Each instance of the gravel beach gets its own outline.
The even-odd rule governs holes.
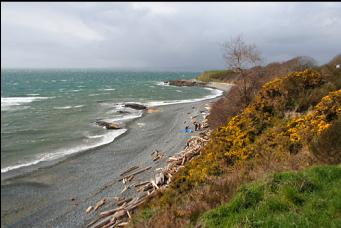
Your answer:
[[[84,227],[87,223],[95,218],[97,213],[84,213],[87,207],[95,204],[104,197],[127,196],[134,195],[135,189],[130,189],[122,194],[123,185],[118,180],[122,172],[133,166],[145,167],[152,166],[149,170],[136,176],[132,182],[138,183],[150,179],[156,168],[163,166],[168,156],[180,151],[185,147],[186,141],[193,134],[182,132],[187,124],[193,129],[190,122],[192,116],[198,115],[199,121],[202,116],[202,111],[207,111],[206,107],[218,98],[198,102],[163,106],[157,107],[160,112],[147,113],[142,117],[131,122],[128,126],[128,131],[113,142],[98,148],[77,154],[49,167],[41,168],[28,174],[2,180],[1,185],[1,227]],[[156,149],[165,154],[165,158],[153,163],[151,153]],[[100,211],[114,207],[109,203],[102,207]]]

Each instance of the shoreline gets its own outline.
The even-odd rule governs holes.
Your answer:
[[[200,129],[193,131],[184,148],[180,151],[172,155],[167,157],[167,163],[155,170],[154,176],[139,183],[132,181],[136,175],[151,168],[151,166],[141,169],[136,166],[130,168],[123,172],[119,181],[122,181],[123,189],[121,193],[131,188],[135,188],[136,192],[130,198],[118,197],[104,197],[94,205],[89,205],[85,212],[88,213],[95,213],[96,210],[111,201],[115,201],[116,205],[99,213],[96,219],[87,224],[87,227],[109,227],[128,225],[131,220],[131,213],[134,213],[136,209],[138,210],[139,206],[154,197],[157,193],[167,189],[171,182],[174,174],[178,172],[189,162],[193,159],[201,155],[201,150],[207,143],[212,132],[212,129],[210,129],[207,121],[207,117],[210,113],[207,114],[200,111],[201,116],[198,115],[194,117],[200,124]],[[163,158],[164,154],[157,150],[150,155],[153,155],[152,160],[157,161]],[[204,107],[209,110],[208,106]]]
[[[114,142],[117,138],[123,136],[130,129],[126,128],[129,124],[131,122],[142,117],[146,113],[142,111],[142,114],[131,119],[124,124],[124,127],[125,131],[114,137],[113,140],[98,145],[88,146],[83,149],[78,149],[74,152],[63,152],[61,151],[56,154],[49,153],[41,155],[39,159],[29,161],[15,165],[12,165],[1,169],[1,179],[4,180],[27,174],[41,168],[50,166],[55,164],[61,162],[69,157],[79,153],[83,153],[89,150],[95,149]],[[203,88],[210,90],[213,90],[211,94],[201,98],[169,101],[155,101],[143,103],[145,105],[149,108],[157,108],[161,106],[168,105],[180,104],[193,103],[213,99],[222,96],[230,87],[224,90],[225,89],[221,87],[208,85]],[[222,83],[225,84],[230,86],[230,84]],[[127,103],[133,103],[132,101]]]
[[[159,106],[160,112],[146,114],[140,118],[132,120],[127,126],[129,128],[126,133],[116,138],[114,142],[85,152],[75,154],[49,167],[43,167],[24,175],[2,180],[2,225],[20,226],[26,224],[44,226],[48,221],[56,225],[75,226],[82,226],[95,217],[86,214],[85,210],[89,205],[94,204],[101,198],[107,196],[119,195],[122,190],[120,182],[105,188],[93,196],[89,196],[118,179],[119,173],[136,164],[140,164],[141,167],[150,163],[150,153],[155,149],[159,148],[169,156],[182,150],[189,135],[185,135],[180,132],[184,127],[184,120],[189,120],[189,115],[193,115],[204,108],[207,104],[220,98],[216,97],[212,99],[190,103]],[[138,176],[143,179],[151,177],[153,169]],[[126,193],[127,197],[131,193],[129,189]],[[145,123],[144,127],[138,124]],[[160,165],[152,163],[155,167]],[[75,201],[69,201],[72,197]],[[20,201],[20,204],[12,201]]]

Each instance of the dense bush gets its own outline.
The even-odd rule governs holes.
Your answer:
[[[240,184],[263,176],[272,171],[299,169],[323,162],[338,163],[340,158],[340,151],[338,146],[340,141],[341,101],[341,90],[335,91],[336,86],[317,71],[313,70],[306,70],[302,72],[294,72],[285,77],[277,79],[264,85],[250,105],[242,111],[236,108],[234,112],[239,114],[231,117],[229,121],[215,130],[212,134],[209,142],[202,151],[201,156],[193,160],[173,176],[169,189],[161,193],[143,211],[148,215],[148,219],[141,223],[146,225],[155,227],[165,225],[165,220],[170,227],[194,225],[201,214],[210,208],[218,206],[222,202],[228,201]],[[159,223],[160,217],[163,222]],[[328,158],[333,155],[333,159]],[[257,203],[256,201],[249,204]]]
[[[230,70],[217,70],[215,71],[206,71],[201,74],[196,79],[204,82],[230,82],[230,83],[235,81],[237,78],[237,74]]]
[[[237,78],[232,82],[236,85],[231,91],[222,98],[212,107],[212,111],[209,117],[209,124],[214,128],[216,128],[226,124],[226,122],[230,120],[231,117],[239,113],[239,111],[244,109],[250,102],[252,102],[257,93],[264,84],[276,78],[280,78],[285,76],[289,73],[299,70],[310,69],[314,67],[310,58],[297,57],[282,63],[272,63],[262,67],[260,66],[254,67],[246,71],[246,78],[248,82],[247,88],[248,102],[246,105],[241,98],[242,82]],[[325,73],[328,73],[331,83],[332,85],[336,79],[340,80],[341,77],[333,77],[331,71],[323,68]],[[308,93],[305,97],[309,99],[317,98],[316,104],[322,96]],[[302,110],[307,108],[309,101],[305,102],[302,102],[301,108]],[[205,82],[210,80],[209,74],[201,76],[205,76]],[[334,68],[330,68],[335,70],[335,65]],[[315,91],[314,93],[319,93]]]
[[[331,125],[332,121],[340,117],[337,110],[340,108],[340,91],[334,92],[322,99],[312,112],[292,120],[285,118],[285,113],[295,110],[301,104],[296,102],[301,97],[306,95],[307,91],[314,90],[319,90],[325,86],[325,83],[318,71],[306,70],[303,72],[290,73],[287,77],[273,81],[264,85],[252,104],[247,107],[241,114],[231,118],[226,125],[215,130],[209,143],[204,149],[201,157],[191,163],[181,174],[178,180],[174,182],[179,186],[187,183],[190,187],[193,183],[202,182],[210,175],[219,175],[224,167],[220,164],[231,165],[240,160],[245,160],[257,156],[260,150],[257,142],[266,137],[268,141],[260,145],[262,147],[269,143],[276,142],[276,147],[272,146],[272,151],[276,151],[280,147],[285,148],[289,153],[297,152],[302,146],[304,142],[301,139],[315,132],[319,134],[321,130],[325,129]],[[278,133],[270,128],[281,129]],[[304,127],[298,124],[304,121]],[[284,126],[288,121],[288,127]],[[301,137],[298,135],[299,130]]]

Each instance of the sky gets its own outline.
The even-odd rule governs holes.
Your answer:
[[[333,57],[341,53],[341,2],[320,3],[288,2],[281,3],[203,2],[172,3],[162,2],[100,2],[26,3],[22,2],[6,3],[1,2],[1,68],[98,68],[175,70],[198,71],[226,68],[222,55],[221,44],[241,34],[246,43],[255,44],[261,52],[264,64],[276,61],[284,61],[297,56],[311,56],[320,64],[326,63]]]

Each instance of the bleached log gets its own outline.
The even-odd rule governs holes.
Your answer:
[[[129,186],[125,186],[123,190],[122,189],[121,194],[128,190]]]
[[[168,162],[177,161],[178,161],[178,158],[174,157],[169,157],[168,160]]]
[[[148,167],[142,169],[134,172],[129,175],[125,176],[124,177],[119,179],[120,182],[123,178],[125,178],[136,175],[150,169],[151,167],[152,169],[152,166],[148,166]]]
[[[144,181],[146,182],[142,182],[134,185],[134,187],[139,187],[143,185],[145,185],[151,182],[147,181]]]
[[[138,166],[134,166],[132,167],[120,174],[120,176],[123,176],[128,173],[140,167]]]
[[[154,180],[151,181],[151,182],[153,186],[157,189],[159,189],[158,185],[154,182]]]
[[[127,181],[129,182],[135,177],[132,175],[126,179],[128,180]]]
[[[123,210],[116,211],[113,215],[112,217],[116,219],[119,219],[125,216],[126,214],[126,209],[121,209]]]
[[[131,219],[132,219],[131,215],[128,210],[126,212],[130,220]]]
[[[133,198],[126,198],[128,199],[123,199],[117,202],[116,204],[117,206],[121,206],[122,204],[130,202],[132,199]]]
[[[99,219],[94,221],[94,223],[92,223],[94,225],[90,225],[91,223],[87,226],[91,228],[99,228],[107,224],[111,221],[112,217],[110,216],[106,217],[104,219],[100,217]]]
[[[106,217],[113,214],[117,211],[124,209],[122,206],[121,207],[117,207],[117,208],[105,211],[100,213],[101,218],[102,217]]]
[[[186,160],[186,157],[184,156],[182,160],[181,165],[185,165],[184,164]]]
[[[87,213],[91,212],[94,208],[93,206],[89,206],[86,210],[86,214]]]
[[[106,199],[104,198],[105,199],[101,199],[95,206],[94,211],[96,211],[102,206],[106,203]]]
[[[133,210],[144,203],[145,202],[145,198],[144,200],[142,200],[136,203],[135,204],[128,207],[127,206],[127,210],[132,211]]]
[[[119,222],[115,219],[112,219],[109,223],[103,226],[102,228],[112,228],[110,227],[114,228],[118,223]]]

